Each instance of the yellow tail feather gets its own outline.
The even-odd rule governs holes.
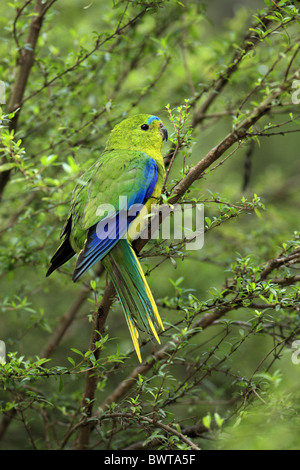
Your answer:
[[[139,335],[137,329],[132,323],[129,317],[127,316],[126,318],[128,323],[129,329],[132,339],[136,352],[137,355],[140,363],[142,363],[142,361],[139,344],[138,341],[138,337]]]
[[[145,287],[152,306],[153,308],[154,314],[160,327],[164,332],[165,330],[160,316],[154,299],[151,291],[149,287],[143,271],[140,264],[138,259],[133,249],[132,251],[135,258],[140,271],[140,274],[144,282]],[[154,327],[152,323],[152,326],[150,325],[152,332]],[[157,336],[155,333],[155,337],[157,338]],[[159,339],[158,342],[160,343]]]

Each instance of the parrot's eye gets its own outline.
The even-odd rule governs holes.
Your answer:
[[[149,125],[147,124],[143,124],[142,126],[141,124],[141,129],[146,131],[147,130],[149,129]]]

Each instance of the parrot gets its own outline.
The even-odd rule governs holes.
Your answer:
[[[164,331],[164,327],[152,294],[140,263],[132,246],[133,239],[129,232],[134,223],[140,229],[145,223],[145,213],[140,207],[149,211],[153,203],[158,203],[161,193],[166,172],[162,152],[162,145],[168,138],[168,131],[157,116],[145,114],[138,114],[120,121],[110,133],[103,153],[89,169],[82,175],[73,192],[69,214],[60,235],[61,243],[50,261],[50,266],[46,274],[47,278],[55,270],[71,259],[74,255],[78,254],[72,278],[74,282],[78,281],[84,273],[100,260],[111,279],[122,307],[136,353],[140,363],[142,362],[139,343],[138,327],[142,325],[149,334],[153,333],[159,344],[158,330]]]

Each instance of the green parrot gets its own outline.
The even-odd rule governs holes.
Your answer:
[[[168,139],[167,131],[158,117],[145,114],[139,114],[124,120],[111,131],[106,147],[102,155],[83,176],[73,192],[70,212],[61,234],[63,241],[52,258],[46,276],[65,263],[77,253],[79,253],[73,275],[74,283],[90,268],[100,260],[111,278],[121,303],[139,361],[142,362],[138,339],[138,325],[140,320],[148,332],[153,334],[160,343],[156,328],[164,329],[158,310],[138,259],[131,245],[132,238],[129,234],[133,225],[141,229],[145,221],[145,210],[150,212],[151,204],[157,203],[160,196],[165,175],[165,169],[161,150],[163,141]]]

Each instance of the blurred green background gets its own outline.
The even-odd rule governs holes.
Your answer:
[[[173,130],[166,107],[176,108],[219,74],[245,36],[256,9],[265,9],[269,2],[255,1],[212,0],[208,2],[167,2],[155,13],[147,15],[123,36],[108,42],[78,67],[24,103],[16,136],[22,140],[23,171],[16,171],[7,186],[0,209],[2,227],[12,226],[1,234],[1,295],[0,338],[6,342],[7,349],[29,358],[39,356],[62,315],[71,307],[81,287],[70,280],[74,260],[46,280],[44,276],[50,259],[58,245],[59,235],[68,211],[72,189],[81,172],[92,164],[104,148],[108,133],[115,123],[129,114],[146,113],[159,115],[172,136]],[[283,242],[299,228],[299,134],[293,133],[283,136],[263,137],[253,143],[249,182],[244,190],[246,154],[250,144],[244,145],[222,165],[194,184],[191,195],[206,200],[215,192],[233,203],[258,194],[266,208],[261,218],[253,213],[237,217],[207,233],[203,249],[182,260],[176,258],[176,269],[169,259],[152,272],[148,282],[159,305],[178,294],[172,282],[182,278],[180,285],[184,297],[190,292],[203,301],[210,298],[214,289],[221,289],[226,277],[230,277],[230,265],[236,257],[250,255],[258,264],[277,255]],[[211,431],[213,439],[203,440],[201,448],[260,449],[299,449],[299,406],[294,397],[299,388],[299,366],[292,363],[290,350],[284,351],[278,364],[274,364],[266,380],[268,395],[261,395],[267,404],[257,400],[249,416],[235,414],[226,431]],[[74,64],[79,57],[92,49],[98,34],[102,40],[115,29],[125,2],[115,5],[106,1],[58,0],[49,11],[39,39],[36,64],[30,76],[25,97],[29,97],[48,80]],[[276,58],[286,41],[291,43],[300,37],[298,27],[292,26],[286,33],[289,38],[271,37],[270,43],[259,45],[254,53],[248,54],[208,113],[219,113],[236,107]],[[199,394],[199,403],[190,401],[174,406],[176,416],[184,419],[187,413],[191,423],[216,410],[224,418],[232,413],[231,401],[237,391],[232,384],[232,376],[216,372],[204,382]],[[78,311],[75,320],[51,357],[51,365],[69,366],[68,356],[76,357],[69,348],[87,351],[91,333],[90,316],[95,305],[92,292]],[[187,165],[195,164],[230,131],[233,121],[231,114],[207,118],[193,133],[194,144],[186,154]],[[272,337],[261,334],[248,339],[230,359],[230,367],[239,376],[249,377],[272,347]],[[0,8],[1,33],[1,54],[0,79],[6,82],[8,95],[12,82],[16,53],[11,31],[15,11],[11,6],[2,4]],[[120,305],[115,302],[107,322],[107,330],[111,339],[106,345],[105,355],[114,354],[118,346],[123,354],[133,350]],[[70,377],[59,395],[56,381],[41,383],[41,388],[56,398],[61,410],[66,396],[78,402],[84,378]],[[106,387],[96,393],[98,405],[130,371],[136,362],[133,356],[115,373],[108,374]],[[10,427],[1,445],[8,449],[27,448],[27,436],[15,421]],[[299,113],[299,105],[293,105],[287,95],[284,100],[291,106],[276,109],[276,113],[263,119],[257,126],[280,123]],[[211,346],[215,334],[224,327],[216,325],[204,332],[195,343]],[[179,311],[161,308],[162,315],[166,322],[175,323],[182,318]],[[18,23],[20,41],[25,41],[29,17],[23,16]],[[269,80],[269,85],[281,78],[288,59],[284,58]],[[180,153],[171,172],[171,178],[179,179],[184,155]],[[247,322],[250,312],[237,310],[229,314],[228,318]],[[205,203],[205,216],[212,217],[219,212],[215,203]],[[237,333],[235,328],[219,350],[225,353]],[[41,423],[32,416],[33,433],[41,439]],[[107,281],[103,276],[97,283],[99,298]],[[145,268],[154,266],[158,260],[149,258],[143,264]],[[153,348],[150,344],[143,348],[143,358]],[[181,365],[174,367],[179,377],[184,376]],[[36,195],[26,207],[21,208],[31,194]],[[83,281],[88,285],[93,276],[91,271]],[[251,101],[260,100],[259,93]],[[166,154],[170,143],[163,148]],[[13,218],[20,209],[22,214]]]

